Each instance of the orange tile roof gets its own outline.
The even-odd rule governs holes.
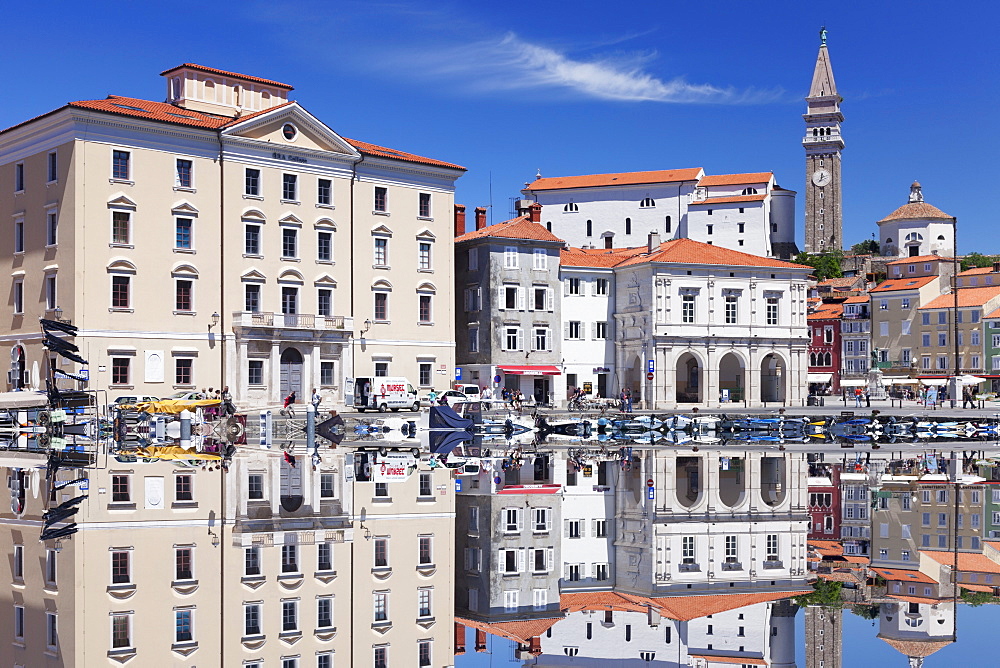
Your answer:
[[[942,599],[927,597],[913,596],[909,595],[889,594],[888,597],[894,599],[907,602],[921,604],[934,605],[940,603]]]
[[[908,640],[908,641],[885,638],[880,633],[877,637],[883,640],[892,647],[904,655],[910,657],[919,657],[924,658],[951,644],[952,640],[937,641],[925,640]]]
[[[922,256],[906,257],[885,263],[887,266],[898,265],[938,260],[943,261],[953,262],[954,258],[937,255],[926,255]]]
[[[866,577],[861,573],[848,568],[837,569],[828,573],[816,572],[817,578],[829,581],[851,583],[863,583]]]
[[[927,277],[908,278],[896,278],[884,281],[868,292],[875,293],[918,289],[939,278],[938,276],[925,276]]]
[[[662,243],[654,253],[632,258],[623,262],[621,266],[650,262],[683,263],[691,264],[766,267],[789,269],[813,269],[807,266],[791,263],[772,258],[761,257],[689,239],[675,239]]]
[[[932,584],[937,584],[937,581],[931,577],[919,571],[914,570],[875,568],[870,569],[877,573],[888,581],[914,582]]]
[[[487,226],[481,229],[468,232],[454,239],[455,243],[484,238],[502,238],[554,242],[564,242],[550,232],[542,224],[531,222],[529,216],[520,216],[513,219]]]
[[[522,644],[529,644],[531,638],[541,636],[563,617],[507,621],[490,623],[455,617],[456,622],[465,626],[481,630],[493,635],[516,641]]]
[[[974,287],[962,287],[957,289],[958,307],[967,307],[982,306],[994,298],[1000,295],[1000,285],[996,286]],[[954,308],[955,294],[945,294],[937,297],[927,304],[917,310],[948,308]]]
[[[848,287],[862,279],[859,277],[838,277],[836,278],[832,278],[826,279],[817,283],[817,286],[844,287]]]
[[[757,195],[733,196],[712,197],[702,200],[690,202],[688,206],[724,204],[731,203],[762,202],[767,196],[767,194],[759,194]]]
[[[651,606],[659,611],[662,616],[678,621],[687,621],[756,604],[781,600],[804,594],[811,593],[812,589],[784,592],[766,592],[751,594],[731,594],[661,597],[656,598],[613,592],[595,592],[565,593],[560,595],[560,605],[565,612],[573,612],[583,610],[604,610],[644,612]]]
[[[234,118],[194,111],[167,103],[150,101],[118,96],[110,96],[106,99],[70,102],[68,106],[146,119],[209,129],[217,129],[231,127],[255,117],[295,103],[290,101],[260,111]],[[466,169],[459,165],[393,149],[362,141],[345,138],[344,139],[363,154],[385,158],[461,170]]]
[[[842,555],[843,549],[841,542],[836,540],[814,539],[808,539],[807,546],[825,556],[838,556]]]
[[[958,552],[958,570],[964,572],[970,572],[996,574],[1000,574],[1000,565],[981,554],[977,553]],[[921,555],[925,555],[939,564],[950,567],[954,562],[954,553],[952,552],[925,550],[920,550]]]
[[[936,207],[925,202],[915,202],[903,205],[881,220],[877,221],[879,223],[897,220],[925,219],[940,220],[951,220],[953,218]]]
[[[184,63],[184,64],[165,70],[160,74],[164,76],[181,68],[188,68],[210,73],[217,74],[232,78],[259,83],[287,90],[293,90],[293,86],[272,80],[221,70],[192,63]]]
[[[857,296],[852,296],[846,299],[843,303],[845,304],[870,303],[870,297],[866,295],[859,295]]]
[[[525,189],[531,191],[554,190],[576,188],[597,187],[623,185],[635,185],[678,182],[683,181],[696,181],[702,173],[702,168],[686,168],[684,169],[601,174],[559,177],[540,178],[529,184]]]
[[[1000,318],[1000,308],[997,308],[997,309],[993,311],[989,314],[983,317],[988,318]],[[1000,547],[996,548],[1000,550]]]
[[[822,320],[840,318],[843,313],[843,304],[826,304],[815,308],[815,310],[807,315],[807,320]]]
[[[993,266],[987,267],[974,267],[966,270],[959,273],[959,276],[965,276],[987,274],[994,273]]]
[[[699,182],[699,186],[743,185],[769,182],[773,176],[773,172],[761,172],[757,173],[728,174],[722,175],[704,175]]]
[[[562,249],[560,262],[561,266],[585,267],[596,267],[611,268],[632,257],[646,253],[648,249],[645,245],[639,247],[604,249],[588,249],[573,247]]]
[[[762,658],[741,656],[723,656],[698,653],[690,653],[689,656],[693,658],[699,658],[705,660],[710,663],[734,664],[747,665],[755,665],[768,666],[767,662]]]
[[[994,591],[994,587],[986,585],[980,585],[968,583],[959,583],[960,587],[972,591],[976,591],[988,593],[992,593]]]

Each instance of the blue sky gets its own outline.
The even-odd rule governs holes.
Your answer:
[[[869,237],[876,221],[904,203],[912,180],[922,181],[926,200],[959,219],[959,251],[1000,252],[1000,242],[989,234],[998,216],[991,200],[1000,179],[997,69],[1000,56],[995,33],[1000,5],[984,1],[948,3],[871,1],[866,3],[626,2],[417,2],[255,0],[184,5],[151,2],[27,3],[10,16],[5,46],[10,59],[0,123],[5,127],[76,99],[96,99],[111,93],[162,100],[165,89],[157,73],[185,61],[281,80],[296,87],[293,96],[340,134],[463,164],[470,170],[458,183],[457,200],[471,207],[491,202],[493,222],[507,218],[510,198],[539,170],[546,176],[701,166],[709,173],[774,170],[781,186],[799,191],[800,246],[804,179],[801,116],[819,42],[817,29],[826,24],[837,85],[843,97],[845,239],[849,244]]]

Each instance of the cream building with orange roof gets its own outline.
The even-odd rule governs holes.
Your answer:
[[[911,257],[933,255],[949,255],[955,253],[955,218],[924,201],[921,184],[917,182],[912,182],[908,202],[894,211],[884,218],[878,221],[881,253],[886,256]]]
[[[424,388],[450,373],[454,362],[451,236],[455,182],[465,171],[458,165],[344,138],[289,97],[291,85],[186,63],[164,72],[165,102],[116,96],[75,102],[0,132],[0,179],[9,186],[0,202],[0,211],[13,227],[0,249],[8,259],[10,316],[0,335],[7,344],[24,343],[28,366],[45,364],[37,318],[64,318],[80,328],[77,341],[90,364],[87,388],[159,396],[228,384],[240,404],[274,404],[293,389],[303,398],[316,386],[330,402],[348,399],[352,376],[401,375]]]

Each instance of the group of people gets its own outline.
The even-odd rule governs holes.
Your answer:
[[[294,389],[285,397],[281,414],[291,417],[295,417],[295,404],[297,400],[297,394]],[[318,413],[322,398],[317,388],[313,388],[311,393],[310,402]]]

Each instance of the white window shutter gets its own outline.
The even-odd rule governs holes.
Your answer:
[[[517,328],[517,350],[524,350],[524,334],[522,328]]]
[[[563,537],[565,538],[569,538],[570,534],[570,520],[564,520],[564,532]]]
[[[506,550],[498,550],[497,568],[498,572],[503,573],[505,568],[506,558]]]
[[[565,321],[564,326],[564,339],[569,339],[570,337],[570,323]]]
[[[546,516],[546,520],[545,525],[546,531],[550,531],[552,524],[552,514],[551,509],[547,509]]]
[[[563,282],[564,292],[564,296],[566,296],[570,294],[570,279],[565,279]]]
[[[501,285],[497,290],[497,310],[505,310],[506,301],[505,298],[505,287]]]
[[[568,581],[569,579],[569,564],[566,562],[563,563],[562,575],[562,579]]]
[[[554,311],[554,291],[551,287],[546,289],[547,295],[547,311]]]
[[[592,529],[591,533],[593,536],[597,536],[598,532],[598,520],[593,518],[591,523]]]
[[[518,572],[521,573],[525,572],[526,566],[525,562],[526,560],[526,548],[518,548],[518,558],[517,562],[518,568]]]
[[[518,310],[525,311],[525,300],[526,302],[525,288],[521,286],[517,286],[517,302]]]
[[[520,532],[523,528],[523,521],[524,513],[523,509],[518,508],[516,513],[517,517],[517,528]]]

